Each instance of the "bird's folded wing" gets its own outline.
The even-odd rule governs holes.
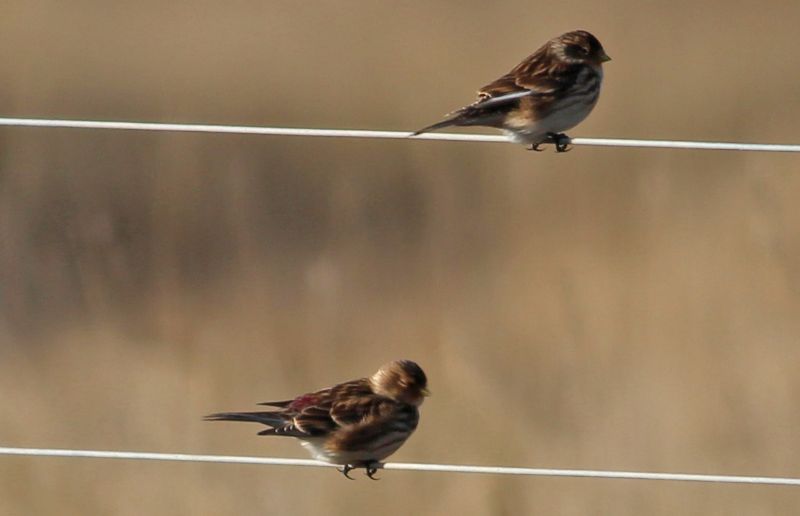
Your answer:
[[[385,416],[390,414],[396,409],[397,403],[387,398],[381,396],[372,395],[366,396],[353,397],[340,400],[334,403],[331,408],[330,414],[333,421],[342,427],[361,423],[369,419]]]
[[[331,416],[330,404],[325,403],[318,405],[305,407],[303,410],[292,418],[292,426],[307,436],[324,436],[335,430],[338,426]]]
[[[541,74],[519,75],[511,73],[479,89],[479,102],[482,106],[487,102],[503,99],[514,100],[527,95],[535,97],[552,95],[563,90],[569,86],[555,77]]]
[[[481,96],[477,102],[469,107],[476,107],[483,109],[502,106],[519,100],[520,98],[533,95],[533,91],[525,89],[526,90],[518,90],[518,91],[497,96]]]

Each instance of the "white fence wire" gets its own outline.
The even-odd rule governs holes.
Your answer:
[[[507,475],[530,476],[617,479],[667,481],[800,486],[800,478],[730,475],[667,473],[620,471],[586,470],[507,467],[463,465],[405,463],[385,463],[383,469],[392,470]],[[308,459],[263,458],[257,457],[138,452],[28,448],[0,447],[0,455],[52,457],[114,459],[241,464],[280,466],[337,467],[331,464]]]
[[[14,118],[0,118],[0,126],[178,132],[324,137],[392,139],[409,139],[412,133],[399,131],[352,130],[192,124],[73,120]],[[800,478],[758,476],[701,474],[533,468],[411,463],[385,463],[382,469],[391,470],[538,476],[722,483],[800,486]],[[268,458],[256,457],[113,451],[0,447],[0,455],[169,461],[248,464],[286,466],[336,467],[327,463],[305,459]],[[631,139],[587,138],[572,138],[573,145],[711,150],[779,152],[800,152],[800,145]],[[474,134],[426,133],[412,138],[418,140],[463,141],[502,143],[509,141],[503,136]]]
[[[111,121],[66,120],[18,118],[0,118],[0,126],[56,128],[94,129],[209,133],[319,137],[395,139],[462,141],[508,143],[508,138],[497,135],[442,133],[427,133],[410,138],[412,133],[401,131],[387,131],[299,128],[246,126]],[[680,149],[775,152],[800,152],[800,145],[721,142],[594,138],[573,138],[570,143],[574,145],[617,147],[663,148]]]

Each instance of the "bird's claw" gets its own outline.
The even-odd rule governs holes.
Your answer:
[[[370,479],[375,480],[381,480],[374,476],[378,470],[383,468],[383,464],[379,462],[372,462],[362,466],[366,469],[366,474]],[[347,478],[351,480],[356,480],[348,474],[349,472],[361,466],[354,466],[350,464],[346,464],[340,469],[336,469]]]
[[[351,480],[355,480],[354,478],[349,475],[349,472],[354,469],[354,467],[348,464],[342,467],[342,469],[337,470],[344,475],[347,478]]]
[[[548,141],[554,144],[557,152],[559,153],[566,152],[570,150],[569,145],[571,141],[570,137],[563,133],[548,133]]]
[[[381,470],[383,466],[380,462],[374,462],[366,465],[366,474],[370,479],[375,480],[381,480],[374,476],[380,468]]]
[[[541,148],[541,145],[549,143],[554,144],[557,153],[567,152],[572,149],[569,146],[571,141],[570,137],[563,133],[548,133],[544,141],[536,143],[531,143],[527,149],[538,152],[545,150]]]

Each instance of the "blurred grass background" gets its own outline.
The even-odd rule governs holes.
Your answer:
[[[510,145],[1,128],[0,134],[0,430],[1,445],[305,457],[294,442],[257,438],[253,426],[202,423],[205,413],[252,408],[254,403],[364,375],[391,358],[410,357],[427,369],[434,395],[423,405],[420,429],[392,461],[799,476],[800,361],[800,176],[795,155],[577,147],[570,154],[532,153]],[[7,0],[0,8],[0,116],[413,130],[472,100],[475,90],[506,71],[550,37],[578,27],[595,32],[611,56],[600,104],[573,136],[652,138],[798,143],[800,63],[796,40],[800,3],[773,1],[756,8],[747,2],[476,2],[71,2]],[[327,469],[0,457],[0,514],[576,514],[795,514],[800,492],[785,488],[383,472],[381,482],[349,482]]]

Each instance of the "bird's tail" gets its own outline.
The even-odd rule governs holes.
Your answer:
[[[471,126],[480,125],[497,126],[502,117],[502,113],[492,109],[487,110],[483,107],[484,101],[480,101],[457,110],[447,115],[444,120],[423,128],[411,134],[410,137],[416,136],[420,134],[451,126]]]
[[[425,133],[433,131],[439,129],[456,125],[462,125],[458,123],[458,116],[453,116],[441,121],[416,131],[409,136],[411,137],[416,136]]]
[[[204,420],[209,421],[239,421],[260,423],[274,428],[284,426],[286,422],[279,412],[234,412],[232,413],[216,413],[205,416]]]
[[[447,115],[445,119],[439,122],[421,129],[411,134],[410,137],[416,136],[420,134],[451,126],[472,126],[479,125],[502,128],[504,115],[511,109],[519,105],[520,99],[535,94],[530,90],[524,90],[495,97],[482,96],[474,103],[459,109]]]

